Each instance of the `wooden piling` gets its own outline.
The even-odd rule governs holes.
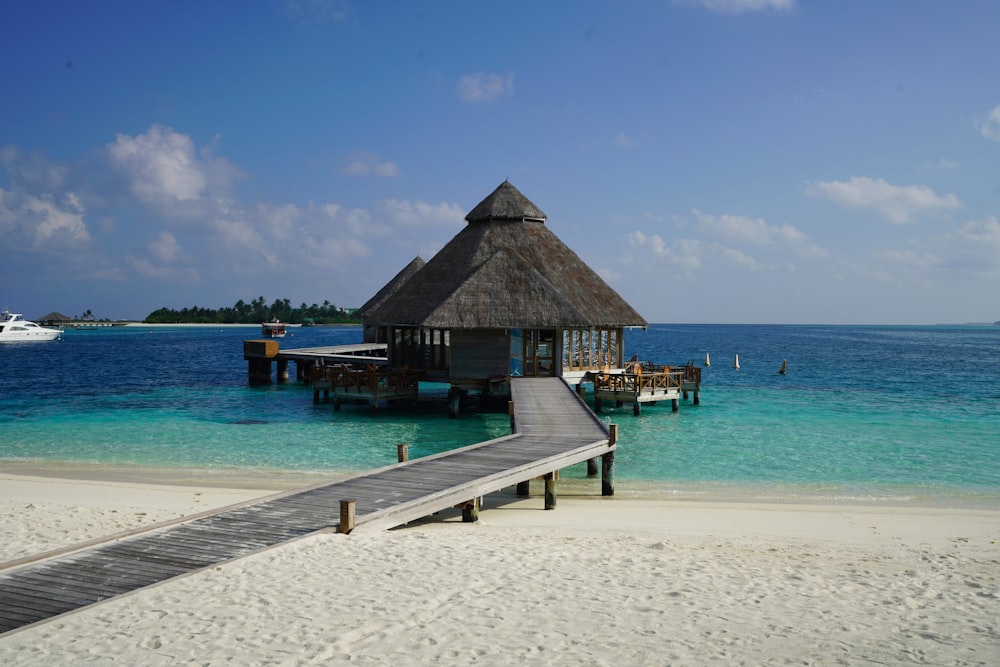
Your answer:
[[[353,531],[355,523],[356,499],[344,499],[340,501],[340,522],[338,528],[339,533],[347,534]]]
[[[481,497],[477,497],[472,500],[462,504],[462,521],[467,523],[479,521],[479,512],[481,504]]]
[[[612,449],[601,456],[602,462],[602,496],[614,496],[614,460],[615,450]],[[618,424],[609,424],[610,433],[609,440],[609,446],[616,446],[618,437]]]
[[[556,508],[556,483],[558,479],[558,471],[557,471],[544,475],[545,490],[544,499],[544,510],[552,510]]]
[[[408,443],[398,443],[397,446],[397,454],[398,462],[402,463],[409,461],[408,452]]]
[[[461,396],[461,390],[455,387],[449,388],[448,397],[448,414],[449,418],[458,418],[460,412]]]
[[[508,411],[510,423],[510,429],[512,433],[516,433],[515,405],[513,401],[508,401]]]
[[[599,474],[598,469],[598,460],[596,457],[587,460],[587,477],[595,477]]]
[[[530,497],[530,481],[524,481],[520,482],[516,485],[516,495],[519,497]]]
[[[672,412],[678,412],[679,410],[679,399],[675,398],[671,401],[672,408]]]

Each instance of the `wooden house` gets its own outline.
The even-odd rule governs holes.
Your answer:
[[[506,180],[466,215],[467,226],[422,267],[418,257],[360,309],[368,340],[386,342],[389,367],[421,372],[424,379],[449,383],[453,388],[500,394],[508,392],[510,376],[582,376],[589,371],[624,367],[623,332],[626,327],[647,327],[647,322],[548,228],[545,214]]]

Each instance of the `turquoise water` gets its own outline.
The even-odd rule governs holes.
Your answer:
[[[626,334],[626,354],[663,363],[703,362],[709,352],[713,366],[704,369],[701,405],[684,402],[677,414],[667,404],[645,408],[641,417],[633,417],[630,406],[602,411],[602,419],[619,424],[621,437],[616,470],[619,491],[688,496],[748,495],[763,499],[840,499],[1000,504],[1000,327],[910,327],[657,325]],[[311,388],[295,383],[248,388],[241,342],[258,336],[256,328],[129,328],[67,333],[61,342],[0,345],[0,368],[6,381],[0,389],[0,467],[15,462],[142,466],[240,471],[358,471],[395,462],[396,443],[407,442],[414,458],[509,433],[505,412],[465,411],[459,420],[447,419],[443,386],[426,387],[430,400],[415,407],[398,406],[374,412],[362,404],[334,412],[329,404],[313,405]],[[359,342],[359,328],[300,328],[280,343],[285,348]],[[584,465],[564,472],[569,479],[586,477]],[[777,374],[783,359],[788,359],[788,375]],[[741,370],[732,369],[734,354],[740,354]]]

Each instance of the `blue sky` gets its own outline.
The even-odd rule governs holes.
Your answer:
[[[643,0],[563,3],[381,2],[302,0],[219,2],[14,2],[0,9],[0,304],[35,317],[52,310],[112,318],[141,318],[159,307],[220,307],[257,297],[358,307],[417,254],[427,259],[464,227],[464,215],[506,178],[544,211],[552,230],[651,322],[918,323],[1000,320],[1000,3],[984,1]]]

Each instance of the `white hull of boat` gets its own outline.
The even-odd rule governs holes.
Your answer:
[[[49,341],[59,339],[63,333],[61,329],[43,327],[33,322],[25,320],[21,315],[4,310],[0,315],[0,342],[18,342]]]

